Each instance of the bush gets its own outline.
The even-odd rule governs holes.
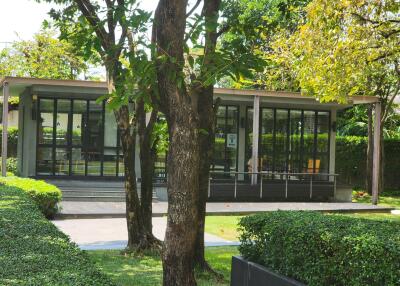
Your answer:
[[[8,130],[8,145],[7,143],[8,149],[8,157],[17,157],[17,153],[18,137],[18,128],[13,127],[9,127]],[[2,142],[2,126],[0,126],[0,148],[1,150]]]
[[[400,224],[396,222],[370,220],[339,215],[326,215],[315,212],[278,211],[245,217],[240,222],[241,240],[240,252],[245,258],[274,270],[283,275],[291,277],[308,285],[378,285],[400,285]]]
[[[7,176],[9,175],[13,176],[14,175],[18,175],[17,158],[11,157],[9,158],[7,158],[6,166],[7,170]],[[0,159],[0,173],[2,168],[1,167],[1,156]]]
[[[101,273],[91,262],[86,254],[80,250],[75,244],[70,242],[68,237],[60,231],[42,215],[37,207],[25,192],[15,187],[7,186],[0,186],[0,247],[1,251],[0,268],[0,285],[37,286],[78,285],[112,285],[108,277]]]
[[[57,213],[58,209],[58,204],[61,200],[62,195],[60,190],[56,186],[52,185],[40,180],[36,180],[27,178],[21,178],[12,176],[10,177],[0,177],[0,183],[5,185],[19,188],[28,193],[38,206],[39,208],[46,217],[51,218]]]

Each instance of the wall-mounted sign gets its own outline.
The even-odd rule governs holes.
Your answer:
[[[229,133],[227,135],[227,147],[230,148],[236,148],[237,146],[237,134]]]

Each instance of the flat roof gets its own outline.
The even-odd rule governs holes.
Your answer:
[[[29,86],[33,85],[54,86],[77,87],[107,89],[107,83],[103,81],[68,80],[50,79],[44,79],[20,77],[5,77],[0,80],[1,87],[5,81],[10,85]],[[320,103],[313,97],[302,95],[301,92],[272,91],[265,90],[245,89],[223,88],[214,88],[214,92],[215,94],[239,96],[253,96],[270,97],[284,99],[296,99],[307,100],[314,103]],[[379,97],[369,96],[354,96],[349,98],[349,103],[343,105],[354,104],[367,104],[379,102]]]

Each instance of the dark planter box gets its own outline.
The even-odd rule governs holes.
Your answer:
[[[239,256],[233,256],[232,259],[231,282],[230,286],[304,286],[306,285],[297,281],[282,275],[276,273],[258,264],[249,261]]]

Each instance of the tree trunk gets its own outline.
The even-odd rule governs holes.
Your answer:
[[[157,75],[159,91],[160,108],[164,113],[167,119],[169,135],[168,170],[167,190],[168,194],[168,218],[162,258],[163,262],[163,286],[187,286],[196,285],[194,273],[193,255],[196,235],[197,205],[198,182],[199,176],[198,122],[196,115],[196,102],[187,92],[183,72],[184,59],[183,54],[186,23],[186,16],[187,0],[160,0],[154,16],[154,37],[157,48]]]
[[[197,211],[197,199],[199,155],[198,145],[198,127],[190,111],[182,106],[174,112],[169,121],[169,137],[170,139],[168,157],[168,219],[163,252],[163,285],[179,286],[196,285],[194,274],[193,253],[195,242],[197,232],[195,226],[198,216]]]
[[[195,84],[192,89],[192,93],[198,93],[193,97],[197,98],[197,104],[199,119],[199,128],[205,132],[199,133],[199,146],[200,152],[199,173],[198,206],[197,231],[194,262],[199,269],[212,272],[216,274],[207,263],[205,258],[204,231],[205,227],[206,205],[208,191],[210,172],[210,167],[213,157],[215,134],[216,113],[218,106],[217,102],[214,107],[214,100],[213,84],[205,85],[206,80],[214,71],[215,64],[214,60],[217,40],[218,36],[217,32],[218,14],[221,2],[220,0],[204,0],[204,4],[202,12],[204,16],[206,29],[205,36],[204,61],[199,78],[203,84]]]
[[[199,151],[201,155],[199,165],[199,184],[197,208],[198,208],[197,229],[194,262],[200,269],[207,270],[210,268],[205,259],[204,246],[204,234],[206,210],[206,204],[208,192],[210,172],[210,167],[213,154],[215,132],[213,110],[213,87],[210,87],[198,96],[199,124],[199,129],[206,131],[199,134]]]
[[[141,217],[140,204],[137,189],[135,167],[135,134],[131,134],[130,129],[121,130],[120,134],[121,144],[123,152],[125,172],[125,183],[126,205],[126,212],[128,235],[128,242],[127,246],[128,250],[136,250],[141,248],[142,240],[144,237],[144,229]]]
[[[368,194],[372,195],[372,179],[373,159],[373,112],[372,114],[373,106],[369,105],[367,110],[368,122],[368,138],[367,151],[366,172],[366,183],[365,181],[366,190]]]
[[[156,238],[154,236],[152,232],[152,207],[153,185],[154,167],[156,156],[156,149],[155,142],[151,142],[153,129],[157,116],[157,110],[153,109],[149,122],[146,124],[146,114],[143,99],[139,99],[137,103],[136,115],[137,115],[140,150],[141,183],[141,197],[140,201],[143,229],[145,237],[142,242],[142,249],[161,249],[161,242]]]

